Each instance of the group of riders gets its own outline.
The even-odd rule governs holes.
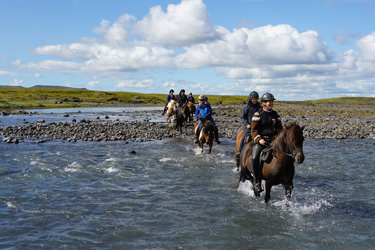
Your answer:
[[[240,143],[238,152],[235,157],[239,160],[240,153],[243,147],[245,139],[248,135],[253,140],[254,144],[252,155],[252,167],[254,172],[255,184],[255,191],[259,192],[263,191],[261,185],[260,153],[264,148],[268,147],[280,132],[281,132],[282,128],[281,120],[277,112],[273,110],[274,101],[276,100],[272,94],[267,92],[261,96],[261,103],[258,103],[259,95],[256,91],[252,91],[247,98],[247,103],[243,110],[241,119],[245,127],[242,139]],[[199,99],[199,104],[196,109],[195,116],[199,122],[197,129],[200,127],[199,125],[206,120],[210,120],[215,126],[214,134],[216,143],[221,143],[218,137],[218,128],[212,116],[212,109],[206,96],[200,94]],[[176,98],[174,95],[174,90],[171,89],[167,98],[167,104],[171,100],[175,100],[180,108],[185,103],[191,102],[194,103],[194,98],[190,92],[189,97],[187,97],[183,88]],[[194,140],[198,144],[198,135]]]

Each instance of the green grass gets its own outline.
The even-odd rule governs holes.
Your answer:
[[[316,100],[309,100],[303,101],[303,103],[320,104],[331,104],[350,105],[375,105],[375,98],[369,97],[341,97],[337,98],[333,98]]]
[[[165,105],[167,94],[146,94],[130,92],[119,92],[95,91],[76,89],[0,89],[0,108],[8,109],[41,108],[78,107],[109,106],[123,106],[132,104],[157,105]],[[375,105],[375,98],[344,97],[340,98],[328,99],[310,101],[294,102],[276,102],[277,105],[292,103],[293,105],[322,104],[338,104],[351,105],[349,104]],[[208,99],[211,105],[245,105],[248,96],[207,95]],[[194,97],[198,102],[198,94]]]

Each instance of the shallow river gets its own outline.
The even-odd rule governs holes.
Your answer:
[[[282,186],[272,187],[270,203],[264,204],[264,194],[258,199],[253,196],[250,182],[243,183],[237,188],[238,175],[234,159],[234,140],[223,139],[222,145],[214,144],[213,153],[209,156],[206,150],[202,155],[193,142],[182,140],[166,140],[137,143],[111,142],[85,142],[69,143],[56,140],[41,144],[26,142],[18,144],[0,143],[0,249],[207,249],[375,249],[375,173],[373,153],[375,149],[375,140],[306,140],[304,146],[306,159],[304,163],[296,166],[292,201],[288,203],[284,198]]]

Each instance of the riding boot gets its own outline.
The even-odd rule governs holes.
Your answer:
[[[259,193],[263,191],[261,185],[261,178],[260,159],[260,154],[263,148],[260,144],[255,144],[253,149],[252,158],[252,164],[254,179],[255,186],[254,184],[254,190]]]
[[[222,142],[219,140],[218,133],[218,129],[216,125],[214,129],[215,142],[219,144]]]

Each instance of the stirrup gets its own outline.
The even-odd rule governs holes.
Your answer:
[[[240,154],[236,154],[235,157],[236,160],[239,160],[240,158]]]

